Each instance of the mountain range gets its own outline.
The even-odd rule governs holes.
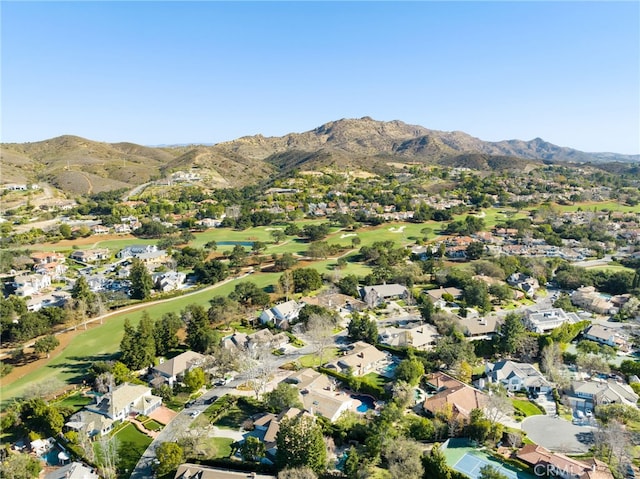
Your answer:
[[[303,133],[291,133],[281,137],[247,136],[214,145],[190,145],[150,147],[129,143],[104,143],[68,135],[33,143],[3,143],[0,152],[2,183],[45,182],[71,195],[134,187],[177,171],[198,171],[209,186],[219,187],[247,185],[274,176],[287,174],[295,169],[308,170],[330,167],[340,170],[361,170],[382,173],[400,164],[424,163],[466,167],[479,170],[523,169],[528,165],[549,162],[583,163],[640,162],[640,155],[626,155],[611,153],[590,153],[551,144],[539,138],[528,141],[514,140],[487,142],[463,132],[444,132],[396,121],[384,122],[365,117],[358,119],[344,119],[333,121]]]

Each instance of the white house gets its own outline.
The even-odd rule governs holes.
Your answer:
[[[151,253],[159,251],[156,245],[132,245],[124,248],[116,254],[116,257],[122,259],[134,257],[139,257],[139,255],[146,253]]]
[[[355,405],[355,401],[350,395],[345,392],[337,390],[335,382],[327,376],[314,370],[309,368],[305,368],[289,376],[286,381],[295,385],[298,389],[300,393],[300,397],[305,409],[314,415],[318,414],[328,419],[333,422],[337,420],[343,412],[354,409]]]
[[[173,271],[170,271],[162,273],[158,273],[153,276],[154,283],[156,289],[162,292],[173,291],[178,289],[185,283],[186,277],[185,273]]]
[[[401,347],[406,347],[410,346],[422,350],[427,350],[434,344],[438,335],[435,327],[429,324],[420,324],[407,328],[401,328],[391,327],[385,328],[379,331],[379,339],[380,343],[390,346]]]
[[[374,346],[362,341],[358,341],[352,345],[352,349],[346,352],[342,357],[327,364],[326,367],[334,369],[341,373],[346,373],[350,372],[355,376],[361,376],[374,371],[387,359],[386,354],[379,350]]]
[[[530,364],[526,363],[519,363],[508,360],[502,360],[495,363],[486,363],[485,371],[490,382],[503,384],[508,391],[514,392],[527,389],[530,393],[540,393],[545,394],[552,390],[552,386],[541,373]]]
[[[162,398],[151,394],[151,388],[141,385],[136,385],[128,383],[124,383],[101,397],[96,397],[96,403],[85,407],[89,410],[105,416],[115,421],[120,420],[124,420],[131,413],[148,415],[162,405]]]
[[[51,277],[47,274],[29,274],[15,277],[14,280],[15,294],[22,297],[29,296],[37,293],[46,288],[51,286]]]
[[[612,328],[599,324],[594,324],[584,331],[583,336],[585,339],[608,345],[612,347],[621,349],[623,351],[629,351],[629,342],[622,336],[617,328]]]
[[[524,322],[526,327],[531,331],[538,333],[544,333],[554,329],[567,322],[570,324],[578,323],[581,319],[574,313],[568,313],[560,308],[553,308],[551,309],[539,311],[529,310],[526,313]]]
[[[286,329],[291,322],[297,318],[301,310],[305,305],[298,303],[294,300],[291,300],[281,303],[263,311],[259,317],[262,324],[273,324],[278,328]]]

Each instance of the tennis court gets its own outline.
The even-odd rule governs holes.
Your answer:
[[[468,476],[472,479],[477,479],[483,466],[490,465],[506,476],[510,479],[537,479],[532,474],[503,463],[485,452],[469,445],[468,441],[457,439],[451,439],[444,444],[443,452],[447,460],[448,465],[455,470]]]
[[[473,479],[477,479],[480,473],[481,468],[486,465],[490,465],[506,476],[510,479],[522,479],[517,472],[506,467],[502,464],[495,460],[487,457],[482,457],[474,453],[468,452],[452,466],[453,469],[466,475]]]

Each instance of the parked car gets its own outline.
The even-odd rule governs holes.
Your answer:
[[[190,412],[190,416],[193,418],[197,417],[200,413],[201,412],[197,410]]]
[[[196,400],[189,400],[185,405],[186,409],[187,408],[194,406],[196,404]]]
[[[204,401],[204,404],[208,405],[214,403],[218,398],[218,396],[212,396]]]

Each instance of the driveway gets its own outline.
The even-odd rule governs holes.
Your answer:
[[[561,453],[578,454],[587,452],[593,441],[593,432],[595,428],[588,426],[578,426],[561,418],[556,418],[552,416],[544,416],[538,415],[526,418],[522,423],[522,429],[532,441],[552,451]]]

